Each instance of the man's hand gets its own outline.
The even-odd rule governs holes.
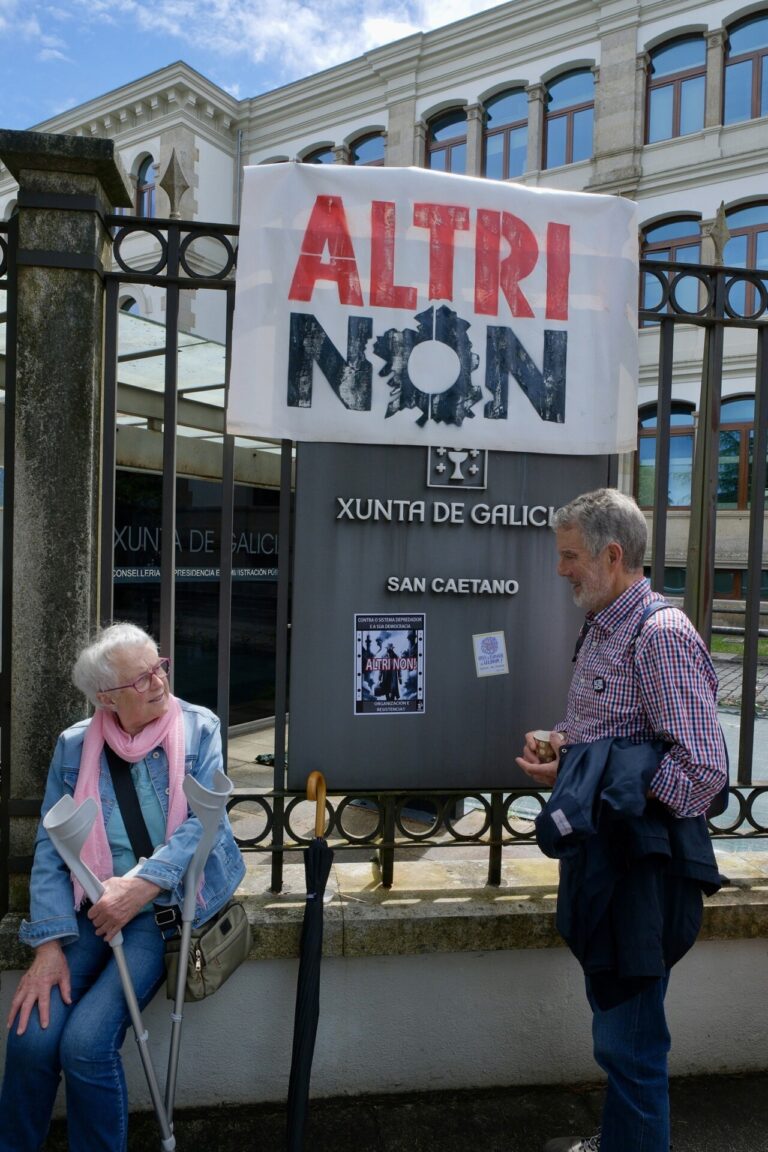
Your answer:
[[[35,951],[35,958],[30,967],[22,976],[12,1001],[6,1027],[11,1028],[18,1012],[17,1034],[22,1035],[26,1030],[32,1010],[37,1005],[41,1028],[47,1028],[50,1020],[50,995],[53,988],[58,986],[64,1004],[71,1004],[70,975],[68,965],[61,946],[56,939],[39,945]]]
[[[132,919],[144,905],[155,899],[161,890],[158,886],[137,877],[125,877],[111,877],[103,882],[104,892],[95,905],[89,910],[88,915],[94,925],[97,935],[104,938],[108,944],[121,928]]]
[[[522,755],[516,758],[516,764],[538,784],[549,789],[554,785],[559,767],[559,758],[560,750],[565,741],[565,737],[562,732],[552,731],[549,737],[553,749],[556,755],[554,760],[546,762],[541,761],[537,751],[536,739],[533,732],[526,733],[525,744]]]

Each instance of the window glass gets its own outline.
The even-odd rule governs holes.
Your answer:
[[[548,122],[547,130],[546,167],[550,168],[559,166],[566,163],[567,120],[561,116]]]
[[[750,429],[748,435],[749,439],[748,450],[747,500],[747,504],[751,507],[751,500],[753,476],[754,448],[754,429]],[[764,491],[763,502],[764,507],[768,505],[768,477],[766,480],[766,490]]]
[[[741,397],[722,401],[721,406],[721,423],[749,422],[754,421],[755,403],[754,398],[750,397]]]
[[[503,169],[504,151],[504,137],[501,133],[487,137],[485,152],[485,176],[492,179],[503,179],[507,176]]]
[[[571,106],[593,100],[594,96],[594,78],[591,70],[582,70],[570,74],[552,82],[548,87],[548,111],[552,112],[562,110]]]
[[[705,76],[698,76],[681,82],[680,121],[680,136],[702,130],[704,122],[705,85]]]
[[[155,188],[155,173],[153,157],[149,156],[144,159],[139,169],[137,177],[136,202],[136,214],[141,217],[150,218],[156,215]]]
[[[731,30],[728,37],[729,49],[729,55],[735,56],[754,51],[759,48],[768,47],[768,16],[759,16],[753,19],[748,20]]]
[[[430,137],[437,142],[442,142],[456,138],[463,137],[466,133],[466,113],[462,110],[455,110],[432,121],[430,125]]]
[[[649,143],[672,138],[673,133],[673,123],[674,89],[670,84],[659,88],[653,89],[650,94],[648,136]]]
[[[677,219],[652,226],[646,229],[644,235],[646,243],[654,243],[665,240],[687,237],[699,231],[699,220]]]
[[[651,74],[655,77],[659,77],[701,66],[706,66],[706,47],[703,37],[696,36],[683,40],[676,41],[653,50],[651,54]]]
[[[737,430],[720,431],[719,440],[718,482],[717,503],[719,508],[726,509],[738,509],[738,490],[740,455],[741,439],[742,433]]]
[[[505,93],[491,99],[485,104],[486,114],[486,124],[489,129],[494,129],[521,120],[526,120],[528,113],[528,99],[527,94],[523,89]]]
[[[741,209],[729,211],[727,214],[728,225],[731,230],[758,225],[764,224],[768,227],[768,205],[762,204],[758,204],[745,207]]]
[[[324,164],[334,164],[336,160],[334,149],[320,149],[310,153],[303,160],[304,163]]]
[[[751,115],[752,75],[752,61],[748,60],[726,66],[725,76],[724,105],[724,123],[727,124],[749,119]]]
[[[509,156],[508,173],[509,177],[520,176],[526,170],[527,158],[527,126],[512,129],[509,134]]]
[[[768,54],[762,58],[761,87],[761,97],[759,111],[760,116],[768,115]]]
[[[375,134],[361,139],[351,145],[351,164],[356,165],[374,165],[384,163],[385,141],[382,134]]]
[[[460,144],[452,147],[450,154],[450,171],[454,173],[463,174],[466,172],[466,155],[467,153],[466,144]]]
[[[735,572],[731,570],[720,569],[716,569],[714,575],[714,593],[717,598],[732,598],[735,593]]]
[[[443,150],[431,152],[429,159],[429,166],[432,170],[441,171],[447,171],[447,153]]]
[[[593,109],[589,108],[573,113],[573,146],[572,163],[591,158],[592,153],[593,137]]]

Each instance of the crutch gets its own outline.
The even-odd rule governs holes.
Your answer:
[[[195,911],[196,896],[206,861],[211,850],[228,800],[233,790],[233,783],[223,772],[216,770],[212,789],[204,788],[193,776],[184,776],[183,787],[189,807],[201,822],[203,831],[185,875],[181,938],[179,950],[174,1003],[171,1018],[172,1022],[165,1096],[165,1110],[168,1120],[172,1123],[180,1048],[188,957],[191,943],[191,935]]]
[[[45,815],[43,824],[54,846],[70,870],[78,880],[90,900],[95,904],[104,892],[103,885],[79,857],[98,811],[95,800],[89,797],[77,806],[72,796],[64,795]],[[148,1051],[148,1033],[144,1028],[135,992],[124,954],[122,933],[118,931],[109,943],[113,951],[152,1101],[161,1132],[161,1142],[164,1152],[173,1152],[176,1146],[175,1140]]]

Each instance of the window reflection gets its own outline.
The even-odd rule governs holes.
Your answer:
[[[768,115],[768,14],[751,17],[737,23],[729,29],[726,51],[723,122],[728,124]]]
[[[427,167],[434,170],[462,174],[466,173],[466,113],[464,109],[454,109],[435,118],[429,122],[427,144]]]
[[[694,439],[694,413],[692,405],[676,401],[672,405],[670,428],[668,503],[670,507],[689,507],[691,503],[691,491]],[[636,479],[636,495],[639,505],[644,508],[654,507],[657,436],[657,406],[653,404],[643,409],[640,415],[639,424]]]
[[[646,140],[650,143],[680,136],[701,130],[704,124],[706,47],[703,36],[693,36],[666,43],[651,51],[648,73]]]
[[[554,80],[547,87],[547,109],[545,117],[545,169],[588,159],[592,156],[594,107],[594,78],[590,69],[580,69]]]
[[[503,180],[516,178],[525,171],[527,160],[527,127],[528,105],[527,93],[521,88],[502,93],[487,101],[484,107],[485,119],[483,173],[486,177]]]

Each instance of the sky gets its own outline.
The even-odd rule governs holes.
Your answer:
[[[496,5],[494,0],[59,0],[0,0],[0,49],[3,77],[0,99],[0,128],[24,129],[181,59],[237,98],[253,96],[353,58],[373,48],[418,32],[438,27]]]

